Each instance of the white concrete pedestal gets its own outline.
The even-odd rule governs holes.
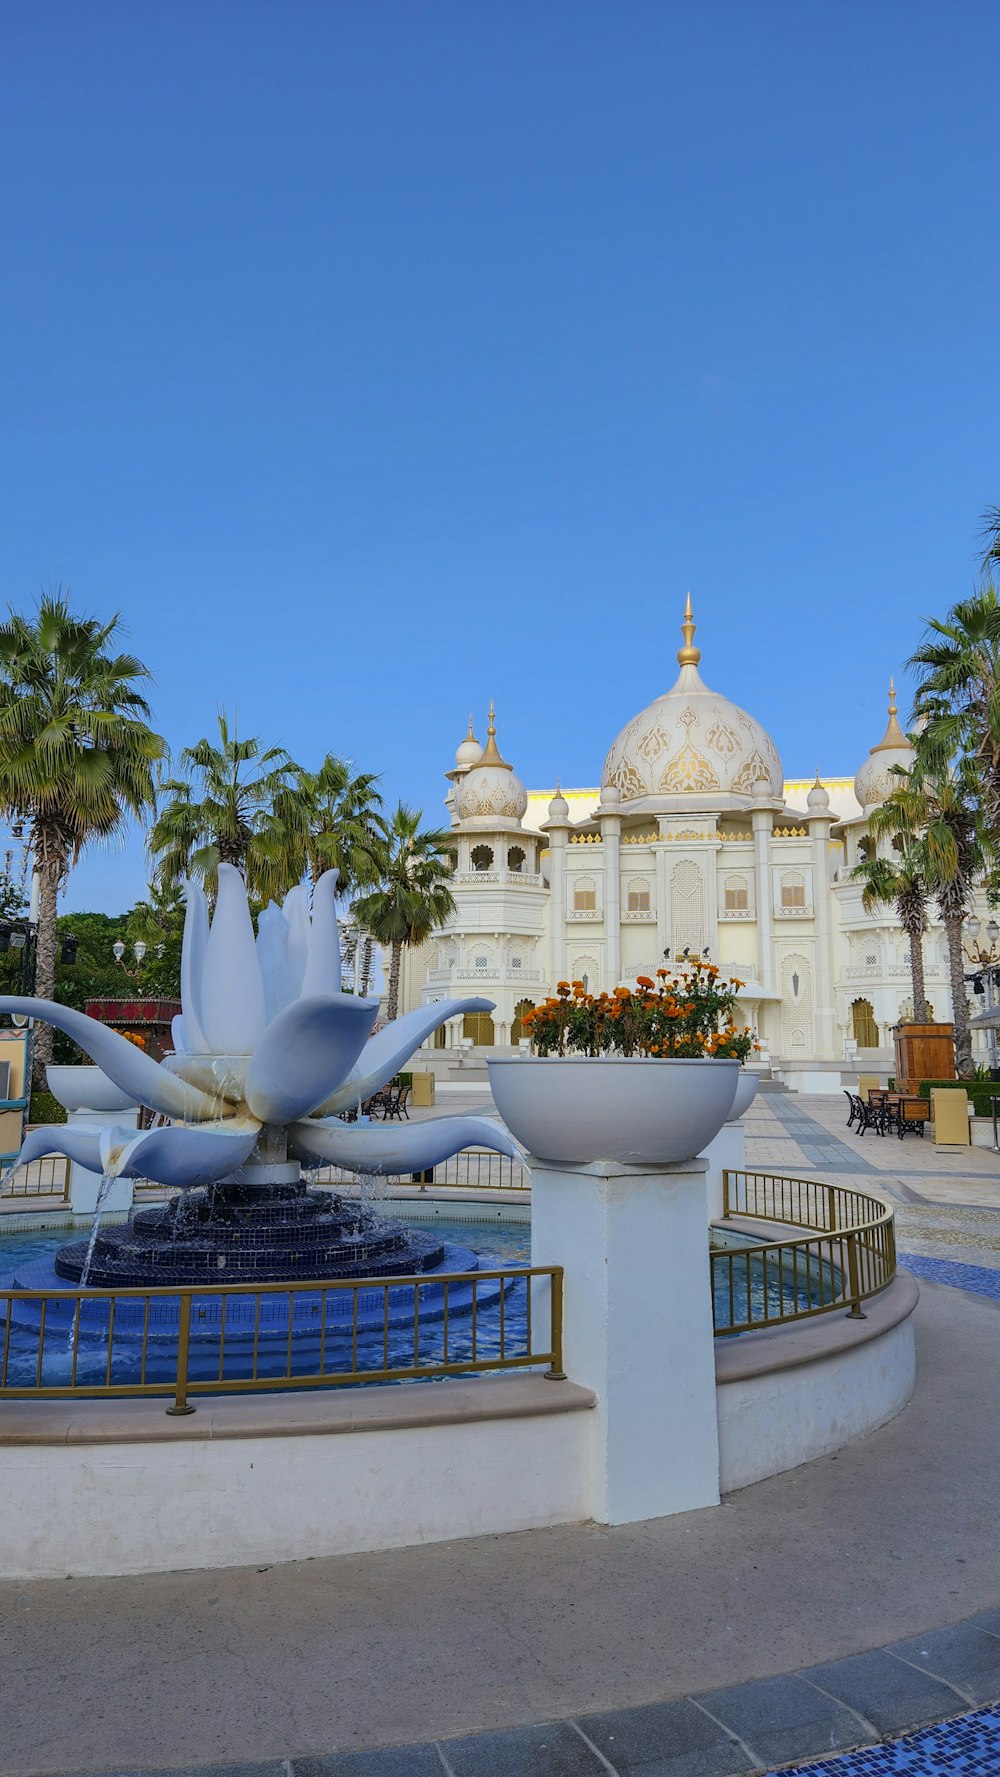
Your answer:
[[[137,1107],[126,1110],[102,1111],[73,1110],[67,1113],[67,1126],[92,1133],[109,1126],[132,1130],[137,1129],[139,1112]],[[70,1169],[70,1207],[75,1215],[94,1215],[102,1176],[85,1168],[74,1161]],[[104,1203],[104,1212],[129,1213],[133,1200],[133,1180],[119,1177],[113,1182]]]
[[[601,1523],[627,1523],[719,1503],[719,1451],[708,1250],[705,1159],[653,1170],[608,1161],[566,1166],[529,1157],[532,1180],[532,1263],[564,1266],[564,1367],[570,1379],[595,1391],[592,1515]]]
[[[707,1211],[709,1223],[721,1221],[723,1214],[723,1171],[745,1171],[745,1118],[739,1118],[723,1125],[718,1134],[704,1151],[702,1157],[707,1163]]]

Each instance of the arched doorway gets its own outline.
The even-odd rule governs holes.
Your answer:
[[[879,1032],[872,1003],[861,997],[853,1002],[851,1007],[853,1036],[859,1048],[876,1049],[880,1046]]]
[[[534,1002],[529,999],[521,999],[514,1008],[514,1017],[511,1028],[511,1045],[515,1047],[526,1033],[522,1026],[522,1019],[524,1014],[534,1008]]]
[[[495,1029],[492,1016],[484,1012],[466,1013],[463,1018],[463,1037],[467,1039],[471,1038],[475,1046],[493,1046],[495,1042]]]

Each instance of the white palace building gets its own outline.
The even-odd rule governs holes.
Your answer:
[[[755,718],[703,682],[689,597],[676,683],[626,724],[607,752],[598,789],[530,793],[498,749],[492,705],[485,748],[470,731],[457,750],[448,796],[456,858],[453,917],[420,948],[404,953],[401,1011],[443,997],[480,993],[496,1001],[496,1012],[454,1021],[438,1033],[438,1046],[456,1052],[518,1045],[521,1013],[567,980],[584,979],[591,991],[609,990],[689,954],[705,954],[744,982],[740,997],[761,1047],[759,1060],[789,1087],[835,1092],[856,1068],[892,1067],[892,1026],[912,1009],[907,943],[890,907],[868,916],[851,867],[869,851],[868,816],[891,787],[890,767],[910,764],[913,752],[899,724],[891,687],[887,728],[853,778],[786,779],[774,742]],[[924,942],[928,997],[937,1020],[951,1018],[943,927],[933,920]]]

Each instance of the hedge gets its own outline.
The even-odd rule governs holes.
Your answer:
[[[987,1117],[992,1115],[991,1095],[1000,1099],[1000,1081],[996,1082],[977,1080],[938,1080],[919,1081],[919,1094],[928,1099],[932,1088],[962,1088],[972,1100],[975,1115]]]

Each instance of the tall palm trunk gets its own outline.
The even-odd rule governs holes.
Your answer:
[[[37,997],[52,1000],[55,996],[55,973],[57,938],[57,911],[58,891],[67,860],[44,834],[36,836],[35,857],[39,880],[39,893],[34,992]],[[35,1025],[33,1043],[33,1088],[44,1091],[47,1085],[46,1068],[52,1062],[54,1029],[45,1022]]]
[[[402,941],[394,940],[391,947],[391,958],[387,1010],[387,1018],[390,1023],[396,1018],[398,1007],[401,962],[402,950]]]
[[[964,976],[965,963],[962,940],[964,912],[952,913],[944,917],[948,951],[949,973],[952,1002],[956,1071],[958,1079],[970,1079],[973,1073],[971,1034]]]
[[[922,943],[922,931],[911,928],[908,933],[909,955],[912,989],[912,997],[914,1021],[918,1023],[926,1023],[928,1018],[925,979],[925,970]]]

